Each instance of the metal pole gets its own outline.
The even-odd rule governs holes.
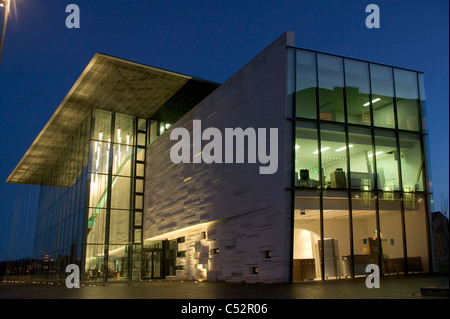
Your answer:
[[[10,4],[10,0],[5,0],[4,5],[4,11],[5,9],[4,15],[4,19],[0,41],[0,67],[1,65],[1,61],[4,43],[4,40],[6,32],[7,23],[9,14]]]

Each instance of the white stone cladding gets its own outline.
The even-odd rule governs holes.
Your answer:
[[[178,121],[147,148],[143,234],[144,240],[155,239],[174,239],[185,235],[185,242],[179,244],[178,250],[186,250],[186,257],[177,257],[177,264],[186,266],[184,270],[177,271],[177,279],[214,280],[236,282],[288,282],[291,253],[291,203],[285,175],[290,172],[290,152],[286,145],[292,145],[291,124],[286,120],[287,46],[293,44],[293,34],[289,32],[284,34]],[[177,141],[170,141],[170,131],[177,127],[183,127],[192,133],[192,120],[202,120],[202,129],[214,127],[224,132],[224,128],[278,128],[278,171],[271,175],[259,175],[260,163],[252,164],[185,163],[173,164],[170,158],[170,149]]]

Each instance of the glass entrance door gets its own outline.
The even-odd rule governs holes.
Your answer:
[[[142,272],[143,270],[142,278],[162,278],[162,271],[161,273],[162,265],[162,253],[163,253],[162,249],[156,249],[158,250],[151,249],[153,250],[144,250],[143,253],[143,267]]]

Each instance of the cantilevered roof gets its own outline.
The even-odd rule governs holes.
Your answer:
[[[93,108],[144,118],[151,118],[160,119],[166,122],[173,123],[207,96],[220,85],[215,83],[168,71],[120,59],[102,54],[96,54],[57,109],[8,178],[6,182],[13,183],[43,185],[47,173],[64,150],[65,142],[75,131]]]

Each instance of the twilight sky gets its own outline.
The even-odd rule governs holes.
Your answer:
[[[424,72],[429,135],[429,144],[435,205],[435,210],[441,210],[440,196],[448,197],[449,191],[449,4],[449,0],[339,0],[252,0],[201,0],[134,0],[130,1],[108,0],[16,0],[8,23],[0,70],[0,146],[1,154],[0,179],[0,261],[7,258],[11,224],[17,195],[24,188],[4,182],[46,123],[94,55],[98,52],[141,63],[217,82],[225,81],[285,31],[295,31],[296,46],[412,69]],[[66,29],[66,6],[73,3],[79,6],[81,12],[80,29]],[[380,29],[369,29],[365,27],[366,6],[373,3],[380,7]],[[3,8],[0,8],[0,21],[3,25]]]

